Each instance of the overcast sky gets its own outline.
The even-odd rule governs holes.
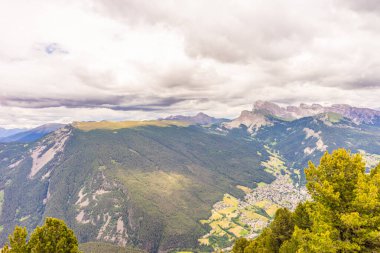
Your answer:
[[[176,114],[193,114],[200,111],[219,117],[237,117],[242,109],[250,109],[255,100],[267,100],[284,104],[313,103],[329,104],[336,103],[347,103],[355,106],[376,108],[380,107],[380,0],[277,0],[120,0],[0,0],[0,126],[7,127],[23,126],[28,127],[48,122],[70,122],[74,120],[95,120],[150,119]]]

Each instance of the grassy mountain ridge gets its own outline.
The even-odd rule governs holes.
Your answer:
[[[252,187],[254,182],[270,182],[275,178],[261,169],[257,148],[251,143],[227,136],[211,134],[206,130],[198,126],[182,127],[173,126],[165,127],[148,126],[144,127],[111,130],[99,130],[84,131],[74,128],[69,129],[69,138],[65,144],[64,152],[58,153],[30,179],[30,168],[34,163],[32,158],[27,156],[17,168],[17,173],[11,175],[13,183],[5,188],[5,198],[2,219],[4,226],[3,239],[16,223],[34,228],[44,216],[53,216],[64,219],[76,232],[80,241],[101,240],[124,244],[129,243],[151,251],[175,248],[192,247],[197,244],[197,238],[207,230],[198,221],[207,217],[213,204],[227,191],[238,196],[243,193],[234,186],[238,184]],[[46,149],[55,145],[42,142],[34,144],[31,150]],[[41,152],[40,156],[48,154],[50,150]]]
[[[0,192],[3,196],[0,221],[0,241],[4,241],[15,225],[27,226],[29,230],[40,224],[44,217],[51,216],[63,219],[73,228],[81,242],[102,241],[122,245],[132,245],[150,252],[166,251],[180,249],[212,250],[209,246],[199,246],[198,239],[211,231],[212,221],[210,217],[214,204],[222,201],[226,195],[238,200],[248,196],[255,197],[250,192],[258,186],[269,185],[280,175],[285,174],[292,178],[294,183],[304,179],[302,171],[308,160],[317,161],[324,152],[339,147],[345,147],[355,151],[365,152],[369,157],[375,159],[380,152],[380,140],[379,129],[376,125],[358,124],[336,114],[322,114],[290,121],[274,118],[270,119],[271,124],[263,126],[253,134],[248,133],[246,127],[226,129],[219,125],[204,127],[180,123],[158,121],[139,123],[88,122],[65,127],[48,135],[36,142],[28,144],[0,144]],[[234,234],[250,234],[249,227],[239,223],[237,227],[228,227],[231,241]],[[256,217],[255,210],[249,211],[234,206],[242,215]],[[257,208],[269,219],[273,210],[269,207]],[[262,194],[271,187],[260,187]],[[210,218],[210,222],[200,222]]]

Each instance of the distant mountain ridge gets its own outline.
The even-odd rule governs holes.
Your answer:
[[[344,104],[336,104],[329,106],[323,106],[319,104],[314,104],[310,105],[302,103],[298,106],[290,106],[282,107],[272,102],[259,100],[254,103],[252,111],[243,111],[239,117],[226,124],[225,122],[224,126],[229,129],[240,127],[240,125],[245,125],[248,129],[248,131],[253,132],[262,126],[271,124],[271,118],[276,118],[287,121],[290,121],[302,118],[332,113],[340,115],[350,120],[354,123],[360,125],[358,124],[380,125],[380,111],[374,109],[354,107]]]
[[[200,112],[194,116],[186,116],[180,115],[170,116],[164,119],[166,120],[170,120],[183,121],[201,125],[203,125],[218,124],[224,122],[229,121],[228,119],[212,117],[204,113]]]
[[[310,116],[314,116],[318,114],[327,113],[331,112],[340,114],[345,117],[350,119],[354,122],[358,124],[363,123],[371,124],[376,117],[380,117],[380,112],[377,110],[367,108],[363,108],[355,107],[345,104],[334,104],[330,106],[323,106],[319,104],[314,104],[310,105],[302,103],[298,106],[292,106],[282,107],[274,103],[266,101],[260,101],[260,100],[254,103],[254,110],[265,112],[272,115],[283,118],[292,120]]]
[[[273,117],[281,120],[290,121],[302,118],[320,115],[321,118],[325,117],[330,118],[325,114],[333,113],[338,114],[350,120],[356,124],[367,124],[380,126],[380,108],[375,109],[355,107],[345,104],[334,104],[330,106],[323,106],[319,104],[309,104],[302,103],[298,106],[281,106],[275,103],[268,101],[259,100],[255,102],[251,111],[247,110],[242,111],[239,117],[232,120],[224,118],[218,118],[212,117],[202,112],[200,112],[194,116],[172,115],[168,117],[159,119],[160,121],[164,120],[184,122],[194,124],[205,126],[206,125],[219,124],[228,129],[238,128],[243,125],[252,133],[259,129],[260,127],[273,124]],[[11,129],[0,128],[0,143],[6,143],[15,142],[26,143],[35,141],[50,133],[55,131],[64,126],[66,124],[52,123],[48,123],[32,129],[19,128]]]
[[[98,245],[103,242],[138,248],[152,253],[178,251],[213,252],[231,245],[236,238],[244,236],[250,238],[261,231],[272,218],[278,207],[295,206],[302,198],[306,180],[303,170],[310,159],[316,164],[324,152],[343,147],[364,156],[369,169],[380,162],[380,124],[376,124],[379,115],[371,110],[342,106],[352,114],[347,116],[318,105],[302,105],[294,107],[282,107],[273,103],[257,101],[253,110],[243,111],[239,118],[232,121],[212,124],[213,118],[203,114],[193,116],[170,116],[175,120],[75,122],[55,130],[50,124],[33,130],[47,135],[27,144],[18,142],[0,143],[0,235],[0,246],[17,225],[33,229],[43,221],[44,217],[57,217],[63,219],[75,232],[80,242],[98,242],[86,245],[91,251],[96,247],[102,252],[112,252]],[[337,111],[340,106],[329,106]]]
[[[0,138],[2,138],[10,136],[27,130],[28,129],[20,128],[15,128],[11,129],[1,128],[0,126]]]
[[[27,143],[35,141],[50,133],[55,131],[65,126],[65,124],[53,123],[49,123],[37,127],[32,129],[28,129],[21,131],[16,131],[16,133],[11,135],[6,136],[2,138],[0,138],[0,143],[8,143],[12,142]]]

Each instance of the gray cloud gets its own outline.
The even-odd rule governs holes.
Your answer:
[[[249,3],[244,1],[226,1],[222,3],[214,0],[208,1],[181,1],[181,8],[175,2],[166,0],[154,3],[150,1],[125,0],[95,0],[95,6],[96,10],[113,18],[124,21],[133,26],[146,25],[162,25],[174,30],[180,29],[186,39],[186,52],[193,57],[208,57],[223,62],[232,62],[245,63],[256,58],[275,60],[288,57],[308,43],[315,31],[317,26],[313,21],[315,17],[303,15],[301,23],[298,14],[291,8],[289,3],[278,1],[263,3],[259,1],[253,1]],[[290,1],[299,6],[301,12],[306,6],[300,1]]]
[[[48,120],[63,122],[74,120],[121,119],[141,119],[162,117],[171,114],[193,114],[201,110],[218,117],[233,117],[239,115],[240,110],[249,108],[255,100],[269,100],[287,104],[294,104],[302,102],[323,103],[346,103],[359,106],[378,107],[380,71],[380,21],[378,1],[331,0],[249,1],[190,0],[176,1],[121,0],[53,1],[44,8],[38,8],[38,4],[23,0],[0,2],[0,28],[3,38],[0,44],[0,126],[16,124],[13,119],[18,116],[17,124],[38,124]]]
[[[358,89],[376,89],[380,88],[380,79],[370,79],[360,78],[362,79],[355,80],[348,84],[344,86],[345,88]]]
[[[354,11],[360,11],[375,12],[380,11],[380,2],[376,0],[346,0],[341,2],[344,4],[345,3],[349,5]]]
[[[49,108],[56,107],[79,108],[90,108],[103,107],[109,105],[119,104],[125,98],[117,96],[106,98],[101,99],[97,98],[93,99],[85,98],[74,99],[52,98],[43,98],[45,97],[40,98],[20,97],[2,97],[0,100],[0,104],[3,106],[8,106],[26,108]]]
[[[339,0],[335,1],[319,1],[309,2],[293,0],[288,2],[278,1],[269,2],[253,1],[249,2],[241,1],[227,1],[222,4],[218,1],[181,1],[181,8],[171,1],[161,1],[155,4],[148,1],[128,0],[130,1],[116,0],[109,1],[101,0],[95,0],[97,11],[133,26],[154,25],[163,25],[174,30],[180,30],[185,38],[185,52],[190,56],[196,58],[208,58],[225,63],[234,63],[247,66],[251,63],[260,64],[260,71],[273,77],[269,84],[281,86],[295,82],[313,82],[323,86],[335,86],[349,89],[362,88],[356,80],[358,76],[353,76],[351,80],[338,79],[339,71],[345,71],[351,75],[353,68],[358,67],[355,74],[359,74],[362,66],[343,66],[358,60],[357,55],[362,56],[361,60],[366,61],[365,55],[372,52],[369,48],[375,49],[371,39],[379,38],[379,33],[375,31],[368,31],[368,22],[373,24],[373,20],[359,13],[362,9],[375,10],[380,4],[375,0],[354,0],[344,3]],[[289,65],[302,57],[303,53],[310,54],[309,64],[314,64],[304,71],[301,64],[299,69],[289,69]],[[163,84],[175,86],[179,83],[164,79]],[[349,20],[348,11],[354,12],[358,15],[355,19]],[[352,40],[348,45],[339,45],[341,39]],[[366,83],[374,83],[370,79],[378,78],[369,76]],[[369,38],[361,38],[363,33]],[[172,73],[173,78],[177,73]],[[355,51],[355,56],[351,55]]]
[[[45,108],[65,107],[68,108],[102,108],[120,111],[153,111],[162,110],[181,102],[188,100],[189,99],[173,98],[166,98],[148,97],[136,99],[140,102],[145,100],[145,104],[133,104],[133,101],[137,98],[134,96],[114,96],[100,99],[98,98],[91,99],[87,98],[70,99],[54,98],[39,98],[17,97],[4,97],[0,98],[0,105],[9,107],[30,108],[36,109]],[[199,99],[199,101],[204,101],[203,99]]]

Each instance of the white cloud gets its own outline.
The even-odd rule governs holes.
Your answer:
[[[378,107],[378,96],[380,92],[380,20],[377,1],[309,0],[237,1],[165,0],[154,2],[146,0],[85,0],[79,1],[14,0],[0,2],[0,126],[35,125],[49,121],[66,122],[75,120],[126,119],[155,118],[177,113],[189,114],[201,111],[217,116],[234,117],[243,109],[249,108],[251,103],[259,99],[295,104],[300,102],[347,103],[359,106]]]

